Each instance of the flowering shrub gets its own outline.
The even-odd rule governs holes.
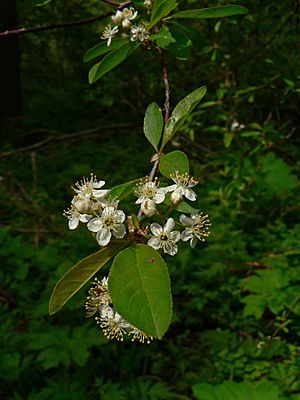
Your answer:
[[[144,121],[144,134],[156,151],[151,160],[153,166],[148,176],[107,189],[102,189],[105,184],[103,180],[98,181],[94,175],[75,184],[73,197],[70,208],[65,212],[71,230],[76,229],[81,221],[91,233],[101,249],[78,263],[63,276],[56,286],[52,294],[49,308],[50,314],[55,313],[90,279],[112,258],[113,262],[108,278],[96,279],[89,293],[86,304],[87,317],[93,316],[107,338],[122,341],[125,335],[144,344],[155,338],[162,338],[170,323],[172,312],[172,300],[169,274],[164,256],[176,256],[181,241],[190,241],[191,248],[195,247],[198,240],[203,241],[209,234],[210,223],[207,215],[203,215],[196,203],[197,196],[193,189],[199,183],[190,174],[188,155],[179,150],[166,152],[166,147],[207,92],[204,86],[195,90],[179,102],[170,114],[168,71],[164,59],[164,50],[170,51],[178,58],[183,45],[180,24],[176,24],[177,34],[173,31],[172,19],[213,18],[245,13],[246,9],[239,6],[226,6],[184,11],[170,14],[178,5],[175,0],[148,0],[143,3],[136,2],[141,8],[123,6],[112,15],[110,23],[106,26],[101,36],[105,43],[101,42],[86,53],[85,60],[89,61],[105,54],[104,58],[92,67],[88,76],[91,84],[118,65],[141,46],[158,53],[161,59],[165,98],[163,111],[155,101],[146,110]],[[128,200],[130,195],[132,200],[130,210],[126,213],[118,207],[124,199]],[[193,206],[185,201],[193,201]]]

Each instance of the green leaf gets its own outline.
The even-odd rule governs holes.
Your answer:
[[[155,25],[164,17],[169,14],[172,10],[176,8],[178,4],[176,0],[155,0],[152,11],[151,16],[149,27],[150,28],[151,28]]]
[[[158,145],[160,141],[163,127],[163,118],[161,110],[157,104],[158,103],[152,102],[148,107],[145,114],[144,121],[144,132],[146,137],[153,147],[158,151]]]
[[[206,87],[202,86],[189,94],[178,103],[174,109],[170,118],[165,126],[164,134],[162,144],[162,149],[166,144],[180,128],[186,120],[189,115],[199,103],[206,93]]]
[[[179,204],[176,208],[177,211],[185,213],[191,213],[197,211],[199,211],[199,209],[196,209],[186,202],[184,201],[183,201],[179,203]]]
[[[140,43],[134,43],[130,42],[130,43],[124,42],[126,43],[117,49],[112,51],[105,56],[100,62],[96,64],[90,69],[89,74],[89,83],[91,84],[101,78],[102,76],[121,63],[135,51],[140,45]]]
[[[115,258],[109,276],[109,290],[114,305],[120,315],[131,324],[147,334],[160,339],[167,330],[171,320],[172,310],[172,302],[169,276],[166,264],[160,254],[149,245],[139,244],[121,251]]]
[[[244,7],[236,5],[229,5],[225,6],[220,6],[208,8],[183,11],[173,14],[166,19],[175,18],[198,19],[217,18],[230,16],[240,14],[244,14],[248,12],[248,9]]]
[[[189,58],[191,51],[191,47],[192,43],[191,39],[186,30],[182,27],[178,25],[174,26],[173,25],[170,29],[171,34],[174,39],[175,43],[170,43],[167,49],[167,50],[171,52],[173,56],[182,61],[186,60]]]
[[[129,242],[124,240],[120,240],[118,241],[112,242],[106,247],[94,253],[83,259],[73,266],[57,283],[52,293],[49,304],[49,314],[52,315],[56,313],[73,295],[83,287],[86,282],[92,278],[94,274],[98,272],[106,263],[109,260],[119,251],[125,247],[128,246]]]
[[[177,170],[180,174],[189,173],[189,163],[188,158],[184,152],[177,150],[174,151],[166,154],[160,159],[159,168],[160,171],[162,175],[170,179],[170,175],[175,173]]]
[[[264,380],[260,382],[242,382],[226,381],[221,384],[215,385],[207,383],[199,383],[192,386],[194,396],[200,400],[281,400],[282,398],[279,391],[277,386],[276,386],[271,383]]]
[[[234,137],[234,133],[230,131],[225,131],[223,135],[223,143],[225,148],[229,148]]]
[[[154,34],[153,33],[150,37],[150,40],[154,41],[155,40],[160,48],[162,48],[166,49],[171,43],[175,43],[176,41],[171,34],[169,28],[165,26],[163,26],[158,33]]]
[[[83,59],[84,62],[88,62],[93,59],[98,57],[111,51],[115,50],[119,48],[124,44],[129,42],[129,39],[114,39],[108,47],[106,41],[98,44],[90,49],[84,54]]]
[[[139,180],[140,179],[137,179],[118,185],[110,189],[109,194],[109,198],[112,200],[116,198],[119,200],[123,199],[127,197],[132,194],[135,188],[136,188],[136,184]]]

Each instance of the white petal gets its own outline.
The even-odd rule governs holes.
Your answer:
[[[193,236],[190,242],[190,244],[191,248],[195,248],[197,242],[197,238],[194,236]]]
[[[109,229],[105,228],[97,232],[96,239],[98,242],[100,246],[106,246],[109,242],[111,238],[111,233]]]
[[[115,225],[113,229],[113,235],[117,238],[122,238],[124,237],[126,233],[126,229],[124,224],[117,224],[119,225]]]
[[[158,236],[162,231],[162,227],[157,223],[153,223],[150,225],[150,229],[152,233],[154,236]]]
[[[178,185],[175,184],[171,185],[167,187],[163,188],[166,192],[170,192],[174,191],[177,187],[177,186]]]
[[[123,211],[119,210],[117,210],[114,212],[114,216],[115,218],[117,223],[123,223],[125,219],[125,215]]]
[[[94,197],[99,198],[100,198],[106,195],[109,191],[110,190],[98,190],[94,189],[92,192],[94,196]]]
[[[105,185],[105,181],[101,180],[103,181],[94,182],[93,184],[93,188],[95,189],[99,189],[103,186]]]
[[[159,239],[156,237],[152,237],[152,238],[148,240],[147,244],[157,250],[161,247],[161,243]]]
[[[100,219],[101,218],[96,217],[94,218],[93,218],[87,223],[87,227],[90,231],[94,232],[98,232],[101,228],[102,227],[102,223]]]
[[[71,217],[68,222],[69,229],[72,230],[76,229],[78,226],[79,222],[79,218],[75,217]]]
[[[184,195],[187,199],[191,201],[195,201],[197,197],[196,193],[193,190],[189,189],[185,189],[185,191]]]
[[[81,214],[80,217],[80,221],[84,223],[87,223],[92,217],[91,215],[85,214]]]
[[[170,233],[170,237],[172,241],[177,242],[180,240],[180,232],[178,231],[174,231]]]
[[[164,227],[164,231],[166,231],[170,232],[174,229],[175,223],[175,222],[173,218],[169,218],[166,223]]]
[[[136,201],[135,204],[140,204],[145,200],[143,196],[139,197]]]
[[[108,206],[104,208],[102,212],[102,216],[101,214],[102,219],[108,216],[109,216],[115,212],[115,208],[110,206]]]
[[[153,197],[154,202],[157,204],[159,204],[163,202],[165,198],[165,192],[158,189],[154,196]]]
[[[180,222],[185,226],[192,226],[193,224],[193,219],[189,217],[185,216],[187,215],[182,214],[179,219],[180,219]]]
[[[174,242],[170,241],[169,241],[165,243],[163,247],[164,252],[172,256],[173,256],[177,253],[178,249],[176,244]]]
[[[186,241],[187,241],[193,238],[194,234],[193,236],[193,231],[190,229],[185,229],[181,234],[181,240]]]

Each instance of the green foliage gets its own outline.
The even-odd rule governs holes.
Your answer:
[[[160,173],[164,176],[170,179],[170,175],[175,173],[177,171],[181,174],[188,173],[189,171],[189,162],[187,157],[185,153],[181,151],[177,150],[175,150],[162,156],[160,160],[159,167]]]
[[[149,335],[158,338],[162,338],[170,323],[172,312],[172,301],[169,277],[166,264],[160,254],[150,246],[138,244],[122,251],[115,257],[109,276],[109,290],[114,304],[118,312],[130,323]]]
[[[68,232],[65,219],[60,214],[69,200],[68,188],[79,177],[93,171],[114,185],[144,176],[149,172],[152,151],[141,131],[144,114],[151,98],[162,107],[162,84],[159,78],[159,61],[154,53],[145,50],[128,59],[122,66],[122,80],[118,68],[104,75],[99,84],[88,89],[84,77],[88,69],[80,61],[82,55],[98,37],[106,22],[21,36],[23,118],[2,124],[3,151],[13,151],[52,138],[46,145],[1,158],[1,163],[0,297],[1,328],[0,397],[9,400],[151,399],[194,398],[191,388],[201,382],[216,396],[220,386],[235,386],[248,384],[249,392],[257,392],[267,379],[269,387],[282,399],[299,400],[300,387],[299,368],[300,303],[297,298],[300,289],[299,252],[300,230],[298,193],[299,165],[298,109],[299,87],[297,24],[297,10],[295,1],[277,2],[239,1],[251,11],[247,15],[216,20],[161,20],[176,41],[174,21],[186,22],[186,34],[194,48],[187,62],[180,63],[170,56],[175,42],[168,44],[166,57],[169,67],[171,105],[175,105],[200,80],[209,88],[206,97],[184,122],[178,135],[168,142],[166,152],[181,149],[190,156],[190,168],[198,183],[197,200],[192,206],[209,214],[212,224],[212,234],[208,242],[193,250],[181,247],[178,256],[168,264],[173,294],[173,313],[172,324],[163,339],[145,347],[135,343],[107,343],[92,321],[84,320],[85,287],[52,317],[47,316],[49,296],[57,280],[80,259],[99,249],[82,228],[76,233]],[[34,27],[94,16],[112,10],[111,6],[94,1],[56,1],[38,10],[30,0],[18,2],[19,26]],[[224,148],[224,132],[231,132],[231,146]],[[189,10],[200,6],[193,0],[181,4]],[[60,134],[79,133],[78,137],[59,138]],[[99,279],[108,271],[108,265],[99,271]],[[232,130],[234,120],[241,125]]]
[[[125,44],[129,42],[129,40],[125,38],[124,39],[120,38],[122,39],[115,39],[108,47],[106,42],[102,42],[96,45],[90,49],[84,54],[83,59],[84,62],[88,62],[94,59],[119,48]]]
[[[108,53],[101,61],[93,66],[89,72],[89,83],[91,84],[95,82],[112,69],[119,65],[121,63],[133,53],[139,47],[139,43],[135,43],[124,41],[123,40],[123,44],[122,44],[113,50]]]
[[[55,313],[79,290],[100,270],[113,256],[123,248],[128,245],[128,242],[124,240],[120,240],[111,243],[106,247],[83,259],[76,264],[69,270],[65,274],[58,282],[55,287],[51,296],[49,304],[49,311],[50,315]]]
[[[193,92],[189,94],[178,103],[172,112],[171,116],[165,126],[163,138],[162,143],[162,148],[167,144],[174,135],[182,126],[190,114],[196,107],[205,95],[206,91],[206,87],[203,86],[198,89],[194,90]]]
[[[163,126],[163,118],[162,113],[157,103],[153,102],[148,107],[145,114],[144,121],[144,133],[146,137],[155,149],[158,152],[158,147],[161,137]]]
[[[151,28],[158,23],[161,19],[169,14],[172,10],[176,8],[178,4],[176,0],[154,0],[154,4],[152,10],[150,22],[149,24],[150,28]]]
[[[266,400],[264,399],[273,400],[284,400],[284,398],[280,395],[277,387],[271,385],[267,382],[263,382],[256,385],[251,384],[247,382],[236,383],[232,381],[228,381],[216,386],[205,383],[193,385],[193,392],[197,399],[202,400]]]
[[[225,17],[240,14],[244,14],[248,12],[248,11],[245,7],[232,5],[228,5],[226,6],[214,7],[203,9],[188,10],[179,12],[171,15],[167,18],[174,18],[193,19],[197,19],[218,18]]]

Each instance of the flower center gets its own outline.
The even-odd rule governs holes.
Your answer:
[[[113,218],[112,217],[108,217],[104,220],[103,224],[107,227],[110,227],[114,225],[115,222]]]
[[[168,241],[169,239],[167,235],[163,233],[163,234],[160,235],[160,240],[163,241]]]

